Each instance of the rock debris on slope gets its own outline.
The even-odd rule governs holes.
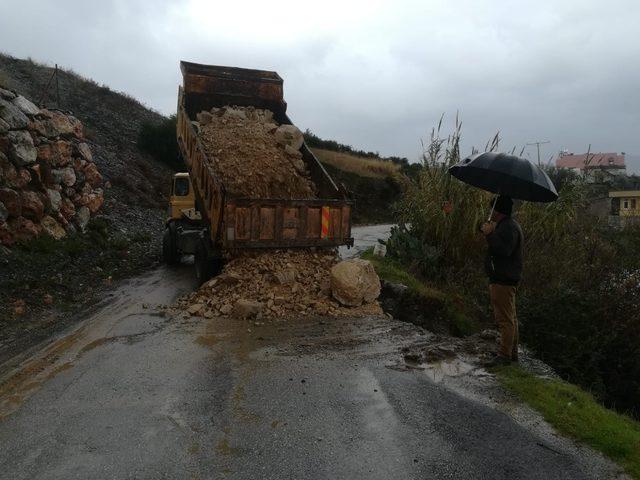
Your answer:
[[[26,241],[45,233],[56,239],[62,238],[69,232],[85,229],[91,216],[97,212],[103,204],[102,176],[93,160],[91,151],[83,136],[83,126],[79,120],[60,111],[41,109],[24,97],[8,90],[0,89],[0,243],[9,246],[18,241]]]

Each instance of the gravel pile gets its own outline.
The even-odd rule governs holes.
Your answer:
[[[271,111],[246,107],[224,107],[201,112],[197,116],[197,128],[203,145],[216,173],[222,181],[228,195],[237,198],[244,197],[265,199],[269,198],[308,199],[317,197],[317,190],[310,177],[300,151],[303,141],[302,133],[294,125],[277,125]]]
[[[331,268],[340,261],[334,251],[280,250],[264,252],[244,252],[226,264],[223,273],[206,283],[198,290],[180,301],[179,306],[190,314],[208,318],[224,316],[234,316],[240,318],[282,318],[319,315],[352,316],[378,315],[383,313],[376,301],[353,307],[345,307],[332,297],[331,280]]]

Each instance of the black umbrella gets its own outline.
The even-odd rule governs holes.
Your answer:
[[[487,191],[517,199],[536,202],[553,202],[559,197],[552,182],[543,170],[529,161],[515,156],[501,153],[486,152],[470,156],[449,168],[449,173],[463,182]]]

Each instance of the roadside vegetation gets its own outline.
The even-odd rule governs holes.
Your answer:
[[[395,157],[383,157],[377,152],[359,150],[347,145],[331,140],[322,139],[307,129],[304,133],[305,142],[335,181],[344,184],[352,194],[355,201],[355,205],[352,215],[353,224],[395,223],[396,219],[395,205],[400,198],[410,178],[414,178],[421,167],[418,163],[410,164],[407,158]]]
[[[559,201],[549,204],[521,202],[515,209],[515,215],[525,231],[525,274],[517,297],[522,341],[541,359],[553,367],[565,380],[581,386],[606,406],[631,416],[640,417],[640,258],[640,229],[611,230],[588,213],[588,201],[593,192],[590,187],[574,176],[551,170],[550,174],[559,190]],[[398,204],[399,225],[387,243],[387,255],[426,285],[447,292],[456,292],[463,300],[471,323],[493,324],[488,310],[487,283],[482,266],[486,247],[478,227],[488,214],[491,195],[457,181],[447,173],[448,167],[460,161],[461,125],[456,121],[452,133],[441,135],[441,124],[432,131],[430,140],[425,149],[420,174],[409,185]],[[485,145],[485,151],[498,150],[499,140],[498,135]]]
[[[415,178],[420,170],[420,163],[410,163],[407,158],[394,156],[384,157],[379,154],[379,152],[366,151],[354,148],[352,146],[340,143],[334,140],[329,140],[323,139],[313,133],[311,130],[307,129],[304,133],[304,138],[306,143],[315,153],[316,149],[321,150],[339,153],[348,155],[345,157],[336,157],[336,162],[340,163],[340,158],[342,158],[342,165],[345,166],[351,162],[362,164],[361,159],[369,159],[373,161],[370,165],[379,165],[380,162],[392,165],[404,175],[411,178]],[[360,172],[354,171],[354,173],[368,172],[370,168],[365,168]],[[341,168],[339,164],[334,166]],[[325,160],[320,158],[321,162]]]
[[[391,162],[369,157],[362,157],[351,154],[316,148],[311,149],[316,157],[323,163],[331,165],[344,171],[354,173],[363,177],[382,178],[392,176],[399,173],[400,169],[399,165]]]
[[[481,328],[481,324],[476,320],[477,316],[470,312],[474,307],[456,292],[443,285],[430,285],[422,278],[418,278],[396,259],[374,255],[372,248],[364,252],[360,257],[371,262],[382,281],[389,284],[403,285],[408,288],[398,297],[398,292],[393,294],[392,306],[386,305],[386,310],[392,310],[394,317],[425,327],[432,331],[447,333],[462,337],[477,333]],[[382,299],[385,304],[386,290],[388,286],[383,288]]]
[[[609,410],[600,405],[593,396],[576,386],[560,380],[546,379],[538,377],[515,366],[499,368],[496,373],[501,383],[526,403],[542,414],[546,421],[561,433],[577,440],[599,451],[623,467],[629,475],[636,479],[640,479],[640,423],[627,416]]]
[[[160,121],[153,122],[149,121],[142,124],[137,140],[137,144],[140,150],[151,155],[157,161],[165,165],[175,172],[180,171],[184,171],[186,167],[180,159],[176,137],[176,115],[162,118]]]

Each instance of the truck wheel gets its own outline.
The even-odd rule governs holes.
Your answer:
[[[196,277],[199,286],[201,285],[209,279],[210,279],[213,273],[210,271],[208,249],[201,240],[196,247],[194,258],[194,262]]]
[[[178,263],[179,259],[176,244],[176,239],[174,234],[171,228],[167,227],[164,232],[162,242],[162,250],[163,260],[166,264],[171,265]]]

